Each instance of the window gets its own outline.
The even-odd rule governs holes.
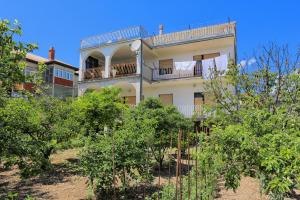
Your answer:
[[[159,97],[161,101],[163,104],[164,105],[173,105],[173,94],[160,94]]]
[[[55,69],[55,76],[58,77],[59,75],[59,73],[58,69]]]
[[[196,92],[195,94],[194,92],[194,111],[196,112],[200,112],[201,110],[202,105],[206,102],[204,102],[205,98],[204,100],[204,94],[200,92]]]
[[[59,69],[55,69],[55,77],[64,78],[62,79],[71,80],[72,82],[73,78],[73,74],[74,73],[63,70]]]
[[[173,59],[166,59],[164,60],[159,60],[159,75],[170,74],[174,73],[173,72]]]

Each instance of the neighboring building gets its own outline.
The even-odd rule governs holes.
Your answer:
[[[69,97],[73,97],[77,96],[78,92],[78,88],[77,84],[78,80],[78,73],[76,72],[78,68],[55,59],[55,51],[53,47],[49,51],[48,58],[44,58],[33,54],[28,53],[26,56],[26,62],[25,75],[32,75],[37,73],[39,63],[44,63],[47,67],[43,75],[44,81],[47,87],[47,93],[50,95],[61,98]],[[22,89],[31,90],[34,84],[31,83],[24,83],[19,85],[18,89]]]
[[[208,78],[210,69],[226,70],[228,61],[231,60],[236,63],[236,28],[234,22],[164,34],[162,24],[159,28],[159,34],[155,36],[149,36],[141,26],[133,27],[84,39],[81,41],[79,78],[78,87],[80,96],[88,89],[100,89],[107,86],[115,86],[122,89],[121,95],[128,104],[137,105],[143,98],[152,97],[159,97],[164,104],[174,104],[186,117],[191,117],[195,111],[200,111],[203,104],[209,104],[213,102],[213,95],[205,92],[204,85]]]

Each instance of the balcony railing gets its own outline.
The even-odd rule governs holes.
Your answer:
[[[82,40],[81,41],[81,49],[88,48],[90,48],[100,46],[105,44],[109,44],[133,39],[143,38],[148,37],[148,34],[144,28],[140,26],[133,26],[135,27],[131,27],[111,32],[102,34],[95,36],[89,37]]]
[[[176,105],[177,108],[179,112],[183,114],[185,116],[191,118],[189,117],[204,115],[204,111],[203,106],[199,105]]]
[[[235,34],[235,23],[223,23],[225,24],[214,25],[181,31],[172,33],[162,34],[163,35],[150,36],[144,28],[140,26],[136,26],[123,29],[115,31],[94,36],[86,38],[82,40],[80,45],[81,49],[96,47],[103,45],[110,44],[122,41],[130,40],[135,39],[143,39],[149,45],[153,47],[164,45],[168,45],[172,44],[185,42],[193,40],[198,40],[216,37],[227,36]]]
[[[104,77],[104,67],[98,67],[94,68],[86,69],[84,73],[84,79],[87,80],[100,79]]]
[[[152,80],[156,81],[159,80],[177,79],[180,78],[197,77],[201,77],[202,75],[202,66],[201,62],[197,62],[199,63],[195,64],[194,68],[190,70],[177,70],[175,67],[171,68],[167,68],[153,69],[153,76]]]
[[[235,34],[235,23],[227,23],[223,24],[215,25],[204,27],[188,30],[177,32],[159,35],[152,37],[152,45],[154,46],[158,46],[185,42],[193,40],[197,40],[210,38],[215,37],[226,36]]]
[[[134,63],[124,63],[120,64],[117,64],[111,65],[110,78],[113,77],[119,77],[128,76],[136,74],[136,64]],[[102,79],[106,76],[104,76],[105,72],[104,70],[104,66],[99,66],[101,67],[87,69],[84,73],[84,79],[87,80],[91,80]]]

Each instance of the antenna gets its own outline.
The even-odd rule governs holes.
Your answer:
[[[228,21],[229,25],[231,21],[230,18],[231,17],[228,17]]]
[[[141,40],[135,40],[131,45],[131,51],[134,52],[138,51],[140,49],[141,45]]]

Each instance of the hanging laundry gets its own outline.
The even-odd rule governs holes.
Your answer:
[[[225,53],[224,55],[219,56],[215,58],[215,62],[216,64],[217,70],[221,75],[224,74],[227,69],[228,63],[228,57]]]
[[[197,61],[184,61],[182,62],[175,62],[175,68],[176,70],[189,71],[194,70],[194,69],[196,62]]]
[[[213,58],[209,59],[202,60],[203,71],[202,73],[203,79],[207,79],[206,80],[211,78],[213,76],[214,70],[215,62]]]

